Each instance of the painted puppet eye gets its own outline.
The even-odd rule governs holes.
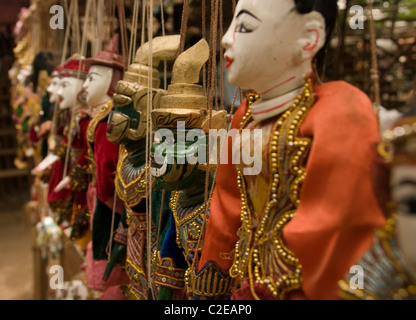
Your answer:
[[[397,206],[398,204],[398,209],[400,213],[414,215],[416,215],[416,197],[412,196],[409,196],[399,200]]]
[[[253,32],[256,28],[254,25],[243,21],[237,25],[236,32],[241,33],[249,33]]]

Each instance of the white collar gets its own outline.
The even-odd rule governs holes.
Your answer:
[[[278,97],[266,100],[262,100],[262,98],[260,98],[253,103],[250,107],[251,113],[254,120],[259,121],[275,116],[282,113],[288,109],[289,109],[293,102],[297,97],[297,96],[301,94],[303,90],[303,86]]]

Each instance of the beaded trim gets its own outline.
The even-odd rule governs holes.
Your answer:
[[[72,169],[69,176],[71,177],[71,186],[73,191],[83,191],[87,189],[89,180],[88,177],[88,167],[86,166],[82,166],[78,164],[76,164]]]
[[[364,272],[364,285],[362,289],[358,288],[353,289],[350,285],[350,281],[354,274],[348,274],[345,280],[340,280],[338,284],[340,289],[339,294],[342,298],[350,300],[416,300],[416,284],[412,283],[409,277],[400,262],[401,258],[401,253],[398,247],[396,239],[395,217],[393,216],[387,220],[385,228],[377,231],[374,241],[373,247],[368,251],[364,255],[358,262],[358,265],[362,267]]]
[[[198,243],[200,238],[201,230],[205,220],[205,207],[204,203],[189,207],[181,207],[178,203],[181,193],[178,191],[174,191],[170,201],[170,207],[172,211],[175,222],[177,232],[176,233],[176,241],[179,247],[185,250],[184,254],[185,258],[188,262],[188,255],[196,250],[199,251],[202,249],[203,241],[200,241],[200,246],[197,248]],[[207,215],[209,219],[210,213],[208,209]]]
[[[218,267],[215,263],[211,263],[205,265],[197,274],[193,268],[193,266],[186,271],[185,280],[187,284],[190,284],[190,287],[188,288],[197,298],[202,299],[202,297],[215,297],[218,299],[223,299],[228,297],[231,293],[231,289],[234,285],[235,279],[231,278],[226,274],[222,272],[220,267]]]
[[[118,197],[124,201],[128,206],[133,207],[137,206],[142,200],[146,198],[146,187],[147,183],[146,178],[146,173],[149,172],[149,167],[143,167],[139,170],[135,168],[127,162],[128,153],[125,149],[121,153],[120,158],[117,165],[117,172],[115,182],[116,189]]]
[[[237,168],[238,177],[237,182],[241,196],[241,219],[242,225],[239,230],[240,239],[236,243],[234,262],[230,270],[230,276],[241,281],[245,277],[249,277],[251,293],[255,299],[260,300],[254,289],[255,283],[265,285],[275,298],[283,299],[286,293],[300,288],[302,281],[302,267],[299,261],[289,249],[284,245],[283,236],[283,230],[293,217],[300,202],[299,196],[302,183],[306,175],[306,171],[303,164],[308,155],[311,144],[311,139],[298,137],[299,130],[308,112],[314,103],[312,80],[307,78],[303,92],[297,98],[289,109],[279,117],[274,126],[269,146],[270,156],[269,160],[272,177],[269,188],[269,200],[263,212],[253,215],[244,177],[241,171]],[[248,110],[240,127],[241,131],[252,119],[250,105],[259,97],[251,94],[248,98]],[[253,218],[259,218],[258,227],[252,224]]]
[[[88,209],[82,209],[76,213],[74,221],[72,225],[72,229],[70,238],[73,240],[79,239],[83,237],[87,232],[89,229],[90,223],[90,219],[91,215]]]
[[[61,142],[56,148],[54,154],[60,158],[62,160],[64,160],[66,155],[67,145],[68,144]]]
[[[95,140],[95,134],[98,124],[108,116],[112,110],[113,105],[112,101],[109,101],[97,114],[90,122],[88,126],[86,135],[87,139],[88,153],[87,157],[90,163],[89,166],[90,173],[93,175],[93,182],[95,182],[97,178],[96,177],[96,165],[95,161],[93,145]]]
[[[130,279],[129,291],[133,296],[129,299],[133,298],[135,300],[146,300],[147,284],[146,276],[144,270],[134,264],[132,260],[131,260],[129,256],[126,260],[126,264],[125,266],[126,272]]]
[[[58,215],[58,224],[60,224],[64,222],[64,221],[68,221],[68,223],[71,219],[73,207],[73,198],[71,194],[66,200],[61,199],[53,202],[48,203],[52,211]]]
[[[157,252],[157,258],[154,277],[154,283],[163,287],[167,287],[172,289],[177,290],[185,288],[185,283],[184,279],[185,275],[185,269],[175,267],[175,263],[172,258],[166,257],[161,259],[160,252]]]

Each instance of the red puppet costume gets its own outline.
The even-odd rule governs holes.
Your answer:
[[[339,299],[337,281],[342,277],[371,244],[375,228],[381,227],[386,221],[375,197],[371,180],[372,161],[379,138],[376,118],[371,103],[363,93],[343,81],[322,84],[316,88],[316,100],[299,128],[298,137],[310,139],[312,145],[305,161],[306,175],[300,189],[298,206],[286,211],[292,215],[287,216],[283,213],[276,223],[282,225],[279,242],[282,249],[276,259],[291,272],[280,272],[280,277],[286,276],[294,279],[283,291],[279,298],[298,299]],[[228,272],[237,272],[239,258],[236,254],[235,244],[241,231],[246,228],[241,223],[241,209],[240,190],[236,172],[232,164],[221,165],[211,205],[211,217],[208,224],[197,280],[208,271],[220,273],[225,280],[228,276]],[[276,299],[264,283],[256,283],[256,278],[254,273],[244,276],[239,290],[234,293],[233,299],[254,299],[253,290],[259,299]],[[257,207],[255,198],[262,199],[252,182],[253,177],[245,176],[247,200],[250,208]],[[269,176],[272,171],[269,159],[272,146],[268,144],[263,147],[263,158],[268,164],[259,175]],[[233,127],[242,120],[242,116],[247,110],[247,100],[240,107],[233,121]],[[280,116],[268,122],[266,135],[271,136]],[[254,246],[251,242],[251,249],[247,251],[253,260]],[[215,292],[205,291],[201,295],[215,296]],[[295,274],[297,269],[301,270],[298,278]],[[286,256],[294,259],[289,262],[285,260]],[[244,116],[249,117],[250,111]],[[238,255],[243,253],[241,249]]]
[[[67,125],[69,120],[69,116],[68,112],[58,110],[55,108],[56,115],[54,115],[55,121],[55,131],[52,138],[53,145],[49,145],[53,154],[60,158],[52,165],[51,176],[48,185],[48,193],[47,200],[52,210],[59,215],[58,223],[59,225],[70,222],[72,217],[72,193],[70,189],[65,188],[58,192],[54,191],[57,186],[63,177],[65,164],[65,160],[68,141],[66,134],[65,134],[68,128]],[[58,66],[52,73],[52,77],[58,77],[62,67]]]
[[[112,226],[118,225],[123,208],[122,203],[115,195],[115,176],[119,154],[119,145],[108,141],[106,136],[108,115],[113,109],[112,97],[115,92],[118,81],[122,80],[125,70],[123,59],[119,54],[119,37],[117,33],[106,48],[95,57],[86,60],[86,64],[90,69],[90,74],[83,86],[86,93],[86,100],[91,109],[93,119],[90,123],[87,133],[90,168],[93,178],[88,191],[89,197],[94,198],[90,201],[90,208],[92,215],[92,241],[88,244],[87,255],[87,283],[90,288],[104,292],[103,299],[117,299],[123,297],[121,291],[116,289],[120,285],[129,283],[129,279],[121,265],[114,268],[109,278],[103,281],[104,274],[108,261],[108,252]],[[113,222],[113,208],[115,203],[115,214]],[[107,289],[114,285],[115,289]]]
[[[87,205],[87,199],[86,195],[89,178],[87,154],[88,150],[86,136],[87,128],[91,119],[86,106],[80,99],[79,92],[89,70],[78,56],[74,56],[66,61],[59,74],[61,78],[61,85],[58,91],[60,96],[60,108],[69,107],[73,116],[70,126],[68,144],[70,149],[69,160],[67,166],[68,177],[70,178],[70,187],[72,191],[73,202],[71,224],[72,227],[71,238],[77,241],[81,248],[85,250],[88,240],[91,236],[88,228],[90,214]]]
[[[231,153],[236,154],[240,161],[234,165],[220,165],[216,187],[212,200],[210,218],[208,222],[201,258],[193,282],[198,296],[213,297],[230,295],[224,288],[230,284],[232,299],[338,299],[338,280],[343,277],[350,267],[371,245],[374,231],[384,225],[385,219],[374,192],[372,174],[379,135],[377,119],[370,100],[363,92],[343,81],[330,82],[320,85],[313,83],[314,61],[318,71],[323,62],[322,57],[337,16],[337,3],[331,0],[301,0],[273,1],[239,0],[232,23],[222,40],[228,71],[228,80],[233,85],[252,89],[256,94],[249,95],[247,101],[241,105],[233,123],[234,128],[239,128]],[[253,164],[246,163],[244,157],[253,155]]]

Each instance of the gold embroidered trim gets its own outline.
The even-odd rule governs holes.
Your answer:
[[[123,180],[123,169],[126,165],[128,153],[124,148],[120,153],[120,158],[117,165],[117,172],[115,182],[116,189],[118,197],[124,201],[128,206],[133,207],[139,204],[142,200],[146,198],[146,187],[147,183],[146,178],[146,174],[149,173],[149,167],[143,167],[137,178],[127,183]]]
[[[235,279],[225,276],[218,271],[215,266],[210,266],[196,274],[194,268],[192,267],[186,270],[185,281],[189,291],[191,291],[194,295],[210,297],[223,296],[227,296],[231,293],[231,289],[234,285]]]
[[[157,259],[155,273],[155,278],[154,282],[159,285],[165,287],[171,288],[176,290],[185,288],[185,279],[184,281],[185,273],[185,269],[175,267],[175,263],[172,258],[167,257],[161,258],[159,250],[157,253]]]
[[[93,148],[92,145],[95,140],[95,135],[96,129],[99,123],[109,115],[112,110],[113,105],[112,101],[109,101],[97,114],[90,122],[87,128],[86,134],[87,140],[88,151],[86,156],[89,161],[89,171],[93,176],[93,183],[95,184],[97,178],[96,175],[96,166]]]
[[[97,127],[99,123],[109,115],[112,110],[113,105],[113,101],[109,101],[96,115],[90,122],[87,129],[87,141],[91,143],[94,143],[95,137],[95,132]]]
[[[310,139],[297,137],[300,127],[314,102],[312,84],[311,79],[307,79],[303,91],[286,112],[281,115],[274,125],[269,147],[269,160],[272,177],[269,187],[269,201],[266,205],[264,211],[255,218],[259,218],[258,226],[252,226],[253,217],[244,177],[241,170],[237,169],[238,176],[237,181],[241,196],[241,217],[242,225],[239,231],[240,238],[236,245],[234,262],[230,270],[231,277],[242,280],[245,276],[249,277],[251,293],[256,300],[260,299],[256,293],[254,287],[255,283],[265,285],[275,298],[283,299],[286,293],[300,288],[302,281],[302,266],[294,255],[285,245],[282,237],[283,229],[296,213],[296,209],[300,203],[299,196],[300,188],[306,174],[303,164],[308,154],[311,143]],[[250,106],[259,97],[251,94],[248,98],[248,110],[240,127],[241,131],[252,119]],[[276,213],[277,207],[286,198],[291,202],[290,209],[284,212]],[[290,152],[290,157],[282,156],[283,152]],[[289,194],[287,190],[287,183],[290,183]],[[288,167],[290,172],[283,172]]]
[[[193,211],[188,215],[182,219],[179,219],[178,215],[177,214],[177,206],[180,193],[179,191],[174,191],[173,193],[172,191],[172,196],[170,202],[170,207],[173,213],[175,220],[176,226],[180,227],[188,223],[196,218],[201,215],[201,213],[205,211],[205,205],[203,204],[197,209]],[[209,199],[208,208],[210,205],[210,201]]]

